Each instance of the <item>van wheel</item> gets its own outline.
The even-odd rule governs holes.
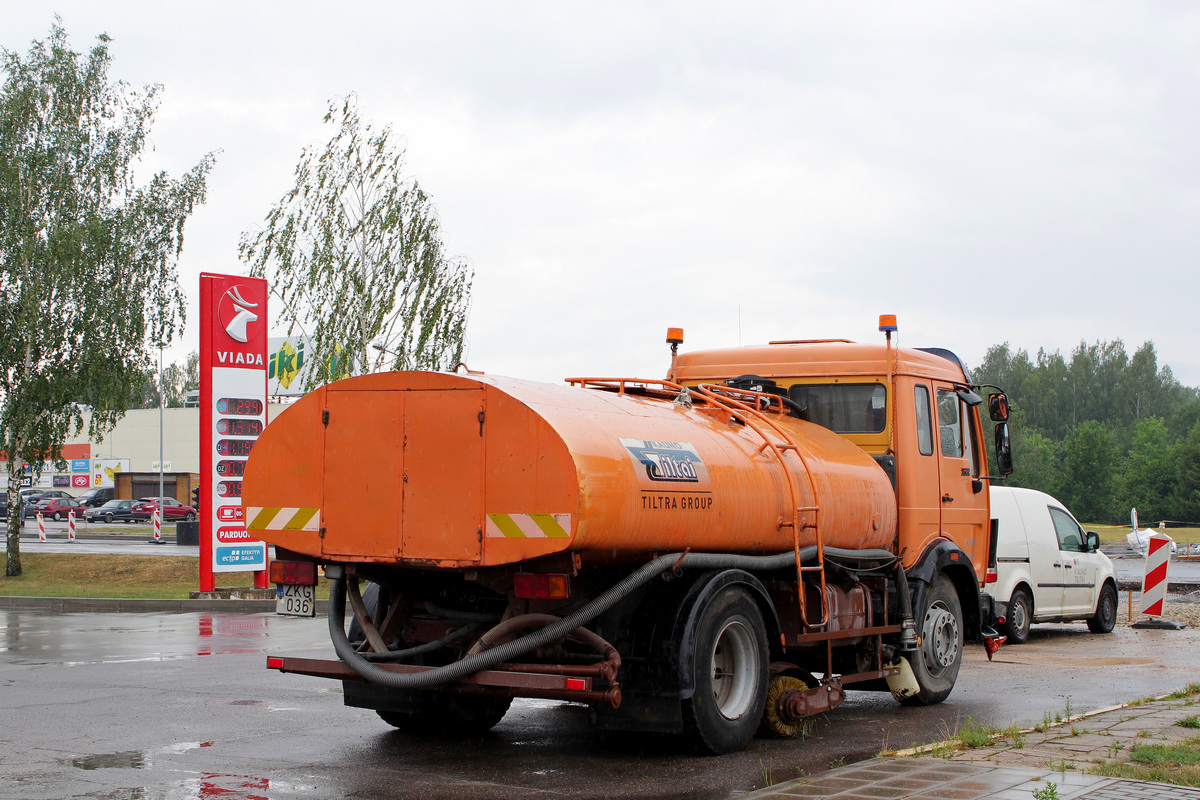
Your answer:
[[[722,754],[741,749],[753,738],[763,715],[767,692],[769,663],[765,627],[758,606],[743,589],[733,586],[720,591],[702,613],[698,623],[693,660],[693,696],[682,703],[685,725],[699,748],[707,753]]]
[[[1029,634],[1032,618],[1032,603],[1028,593],[1023,589],[1019,588],[1014,591],[1008,607],[1005,629],[1009,644],[1018,644],[1026,642]]]
[[[962,660],[963,644],[962,612],[958,595],[949,579],[940,573],[933,583],[927,596],[926,605],[918,623],[921,641],[918,651],[908,656],[916,679],[920,688],[919,692],[902,700],[904,705],[932,705],[944,701],[953,689]]]
[[[1110,633],[1114,630],[1118,601],[1117,592],[1111,583],[1106,583],[1102,588],[1095,615],[1087,620],[1088,629],[1094,633]]]

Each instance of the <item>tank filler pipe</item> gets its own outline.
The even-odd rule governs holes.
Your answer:
[[[349,642],[345,630],[345,575],[333,580],[330,593],[328,622],[331,640],[338,657],[361,677],[370,683],[402,689],[430,688],[452,682],[507,661],[562,638],[601,615],[642,585],[677,566],[700,569],[723,568],[740,568],[750,570],[782,569],[796,565],[796,554],[790,552],[771,556],[750,556],[729,554],[675,553],[660,556],[644,564],[599,596],[568,616],[539,630],[481,653],[424,672],[409,674],[395,673],[373,664]],[[894,553],[882,550],[853,551],[827,547],[824,551],[827,557],[862,562],[894,560]],[[815,545],[801,549],[801,561],[810,559],[818,553]]]

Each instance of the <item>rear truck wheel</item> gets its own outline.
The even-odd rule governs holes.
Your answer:
[[[463,695],[424,690],[413,690],[427,696],[421,698],[421,709],[411,712],[377,711],[380,719],[398,729],[412,734],[427,735],[433,733],[455,738],[469,738],[481,736],[500,722],[511,705],[512,698],[476,695]]]
[[[1116,590],[1111,583],[1106,583],[1103,587],[1100,594],[1095,615],[1087,620],[1088,629],[1094,633],[1111,633],[1114,629],[1117,612],[1118,598]]]
[[[961,663],[963,651],[963,629],[961,604],[952,583],[945,575],[939,574],[935,579],[926,598],[925,607],[918,618],[919,649],[907,656],[920,689],[916,694],[904,698],[901,702],[906,705],[932,705],[944,701],[953,689]]]
[[[745,590],[731,585],[717,594],[702,613],[698,623],[693,656],[693,695],[682,703],[685,728],[700,749],[713,754],[722,754],[742,749],[753,737],[762,719],[766,701],[769,663],[765,627],[758,607]]]
[[[1032,620],[1032,602],[1028,592],[1021,588],[1015,589],[1008,607],[1007,617],[1004,626],[1009,644],[1019,644],[1027,641]]]

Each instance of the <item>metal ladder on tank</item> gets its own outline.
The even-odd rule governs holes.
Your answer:
[[[760,454],[769,450],[781,466],[786,476],[790,495],[791,521],[780,518],[779,527],[791,527],[796,564],[798,598],[801,622],[804,628],[814,630],[825,628],[829,623],[829,611],[826,590],[823,537],[819,525],[819,505],[800,506],[801,490],[797,473],[789,467],[786,458],[788,452],[794,453],[808,479],[811,495],[815,499],[817,495],[812,469],[801,447],[772,416],[784,414],[784,408],[777,395],[745,389],[732,389],[726,386],[710,384],[701,384],[688,390],[694,395],[698,395],[711,404],[728,412],[756,433],[764,441],[758,450]],[[815,573],[818,579],[814,582],[819,588],[821,615],[818,622],[809,619],[804,577],[806,573]],[[816,564],[805,566],[801,559],[801,534],[807,530],[813,530],[817,551]],[[755,402],[753,406],[739,398],[750,398]],[[811,513],[811,522],[806,518]]]

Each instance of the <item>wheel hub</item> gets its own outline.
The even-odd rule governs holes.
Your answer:
[[[959,633],[957,620],[945,605],[939,602],[930,607],[925,617],[923,628],[923,649],[927,665],[940,672],[950,667],[957,659],[959,648]]]
[[[754,675],[757,665],[755,641],[751,632],[742,622],[735,620],[729,622],[717,636],[712,655],[712,691],[717,710],[727,719],[738,719],[748,711],[753,702],[755,685]]]

